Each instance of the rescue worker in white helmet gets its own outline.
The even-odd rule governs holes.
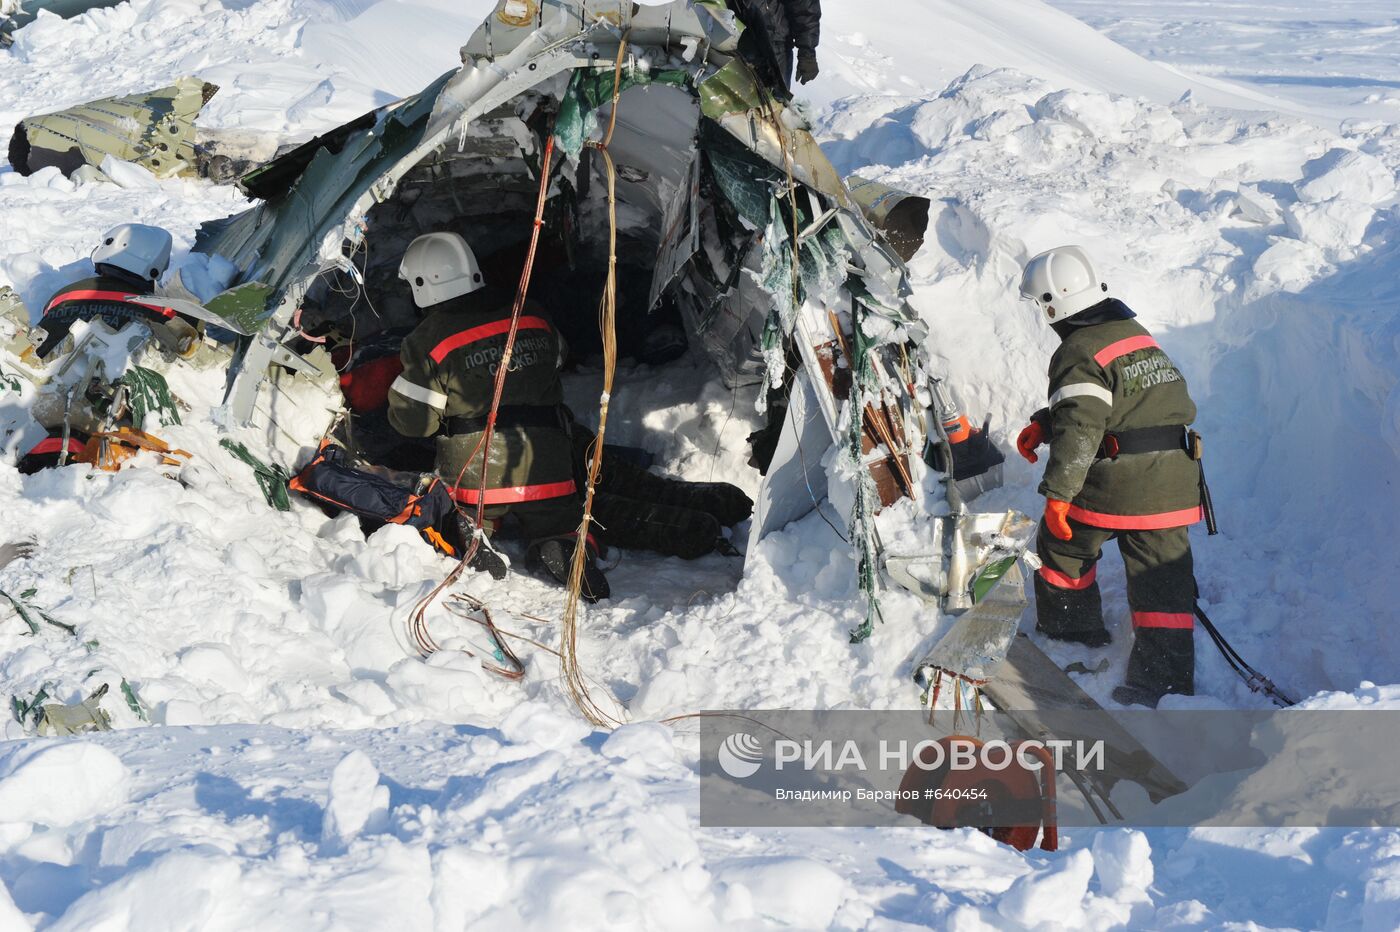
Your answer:
[[[1104,544],[1116,539],[1125,565],[1134,639],[1124,684],[1112,693],[1120,703],[1156,706],[1162,695],[1194,693],[1194,614],[1196,591],[1188,527],[1203,518],[1199,441],[1188,428],[1197,414],[1182,373],[1126,305],[1112,296],[1083,248],[1066,245],[1035,256],[1025,266],[1020,291],[1062,340],[1049,365],[1048,406],[1035,413],[1017,440],[1018,451],[1032,464],[1042,443],[1050,447],[1039,492],[1047,498],[1036,547],[1043,566],[1036,575],[1037,630],[1054,639],[1098,646],[1109,643],[1095,571]]]
[[[133,322],[142,322],[169,338],[178,319],[183,335],[179,339],[194,340],[198,322],[190,322],[153,296],[157,283],[169,266],[172,244],[171,234],[161,228],[131,223],[115,226],[104,235],[91,255],[95,273],[61,288],[45,304],[37,329],[42,335],[34,351],[40,359],[47,359],[62,345],[76,322],[99,319],[115,330]],[[49,425],[51,434],[32,448],[16,463],[20,472],[29,473],[67,463],[84,452],[89,431],[96,426],[88,417],[74,417],[71,423]]]
[[[122,224],[107,231],[91,256],[96,275],[79,280],[59,290],[45,305],[39,325],[47,335],[36,350],[41,359],[47,356],[65,339],[74,322],[99,318],[115,329],[134,320],[169,321],[177,316],[173,309],[162,306],[158,300],[143,301],[139,299],[153,294],[157,283],[167,270],[171,256],[172,238],[165,229],[141,224]]]
[[[436,468],[463,513],[473,517],[484,493],[484,531],[529,540],[528,561],[541,564],[561,585],[567,583],[577,531],[582,519],[582,498],[574,475],[573,448],[559,371],[566,349],[545,310],[536,301],[525,302],[489,450],[481,450],[499,368],[511,323],[513,294],[486,285],[475,256],[461,235],[437,231],[417,237],[404,253],[399,276],[410,283],[414,302],[427,316],[404,340],[400,355],[404,371],[389,387],[389,421],[398,432],[409,437],[436,437]],[[591,602],[609,595],[606,578],[596,565],[596,544],[590,539],[581,595]],[[479,489],[483,454],[487,463],[485,491]]]

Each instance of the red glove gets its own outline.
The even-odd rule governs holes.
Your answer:
[[[1073,532],[1068,522],[1068,514],[1071,503],[1054,499],[1047,499],[1043,520],[1046,527],[1053,536],[1061,540],[1071,540]]]
[[[1038,461],[1038,456],[1035,451],[1046,439],[1046,433],[1044,425],[1039,419],[1032,419],[1030,423],[1021,431],[1017,438],[1016,445],[1019,452],[1028,462],[1033,464]]]

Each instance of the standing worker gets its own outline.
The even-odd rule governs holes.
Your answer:
[[[474,515],[480,498],[481,444],[494,397],[495,381],[511,324],[513,305],[511,294],[486,286],[475,256],[461,235],[438,232],[416,237],[404,254],[399,275],[411,284],[414,303],[427,315],[405,339],[401,351],[403,371],[389,390],[389,421],[398,432],[409,437],[437,436],[436,467],[462,512]],[[490,530],[529,541],[529,562],[539,562],[561,584],[567,581],[583,507],[573,470],[573,447],[558,369],[565,351],[561,340],[539,304],[529,301],[523,310],[487,458],[484,518]],[[591,540],[580,594],[590,602],[608,597],[607,581],[596,565]]]
[[[1188,527],[1203,518],[1203,484],[1198,436],[1187,429],[1197,414],[1182,374],[1126,305],[1110,295],[1084,248],[1065,245],[1032,258],[1025,267],[1020,290],[1062,340],[1049,365],[1049,407],[1036,412],[1017,440],[1018,451],[1033,464],[1041,442],[1050,446],[1040,493],[1047,499],[1036,546],[1043,565],[1034,580],[1039,631],[1053,639],[1100,647],[1111,640],[1104,624],[1095,568],[1104,544],[1116,538],[1126,569],[1134,639],[1124,684],[1112,692],[1116,702],[1155,707],[1163,694],[1194,694],[1194,614],[1196,591]]]
[[[821,13],[820,0],[729,0],[729,5],[746,28],[740,40],[740,54],[762,72],[772,72],[768,79],[774,88],[785,95],[789,93],[793,74],[793,50],[797,53],[796,78],[805,85],[818,77],[819,69],[816,50],[819,43]]]

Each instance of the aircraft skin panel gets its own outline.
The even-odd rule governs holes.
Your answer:
[[[763,537],[808,514],[826,499],[828,479],[822,462],[832,444],[832,436],[811,383],[803,370],[795,373],[784,426],[774,455],[757,497],[746,554],[753,554]]]

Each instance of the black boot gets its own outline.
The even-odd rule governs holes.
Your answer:
[[[1134,686],[1123,685],[1113,689],[1111,695],[1114,701],[1125,706],[1139,705],[1152,709],[1156,708],[1163,694],[1156,691]]]
[[[488,573],[492,579],[499,581],[505,579],[508,573],[508,568],[502,557],[483,540],[478,546],[477,550],[468,566],[475,571]],[[459,511],[453,511],[452,516],[457,539],[449,542],[456,547],[456,553],[459,557],[471,547],[475,527],[471,519]]]
[[[1082,644],[1089,647],[1102,647],[1111,642],[1111,636],[1103,624],[1101,596],[1096,582],[1082,589],[1059,588],[1051,585],[1038,574],[1033,578],[1037,609],[1037,631],[1054,640]]]
[[[754,503],[742,490],[732,484],[720,482],[684,482],[688,494],[689,504],[683,501],[679,504],[713,515],[722,527],[732,527],[752,516]]]
[[[559,585],[568,586],[575,547],[575,538],[572,534],[534,542],[527,550],[527,564],[541,566]],[[590,544],[586,549],[580,596],[590,604],[610,597],[610,590],[605,576],[597,566],[595,550]]]
[[[483,542],[478,548],[476,553],[468,566],[475,571],[488,573],[492,579],[499,581],[505,579],[508,573],[508,568],[502,557]]]

